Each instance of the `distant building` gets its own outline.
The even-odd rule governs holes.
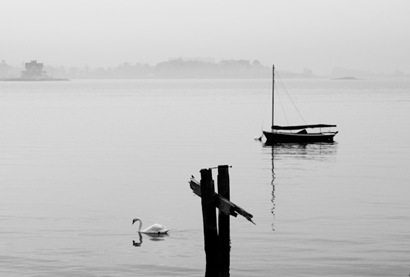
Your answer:
[[[32,62],[26,63],[25,64],[25,69],[27,70],[22,71],[22,79],[36,79],[47,78],[47,75],[45,71],[43,71],[43,64],[41,63],[37,63],[37,61],[35,60],[30,61]]]

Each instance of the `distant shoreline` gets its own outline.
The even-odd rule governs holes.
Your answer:
[[[15,81],[20,82],[18,81],[25,82],[35,82],[52,81],[70,81],[70,79],[62,78],[44,78],[38,79],[20,78],[8,78],[6,79],[0,79],[2,81]]]

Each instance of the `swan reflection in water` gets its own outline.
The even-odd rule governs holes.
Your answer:
[[[151,234],[145,234],[143,235],[147,235],[151,241],[164,241],[165,239],[164,237],[168,236],[168,234],[155,235]],[[143,238],[142,233],[138,233],[138,240],[134,240],[133,239],[132,244],[134,247],[138,247],[142,246],[143,240]]]
[[[139,240],[137,241],[133,240],[133,246],[138,247],[142,246],[143,240],[142,234],[143,234],[149,237],[151,241],[160,241],[164,240],[164,236],[168,236],[169,229],[162,225],[157,223],[150,226],[145,229],[141,230],[142,226],[142,220],[138,218],[134,218],[132,222],[133,225],[135,222],[139,222],[139,226],[138,230]]]
[[[142,245],[143,239],[141,233],[138,233],[139,237],[139,241],[137,241],[133,240],[133,246],[136,247],[140,247]]]

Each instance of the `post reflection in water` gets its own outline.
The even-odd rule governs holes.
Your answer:
[[[275,173],[275,162],[280,163],[283,161],[290,160],[294,161],[297,160],[303,160],[326,161],[331,157],[337,154],[337,142],[323,142],[321,143],[310,143],[308,144],[292,143],[264,144],[263,147],[266,149],[270,149],[271,161],[271,174],[272,172],[271,183],[272,189],[271,198],[272,206],[271,211],[273,218],[272,227],[272,231],[275,231],[275,211],[276,207],[275,198],[276,198],[275,193],[276,188],[275,183],[276,178]]]

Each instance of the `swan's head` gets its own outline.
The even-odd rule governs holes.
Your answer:
[[[133,224],[138,221],[142,221],[138,218],[134,218],[132,221],[132,225]]]

